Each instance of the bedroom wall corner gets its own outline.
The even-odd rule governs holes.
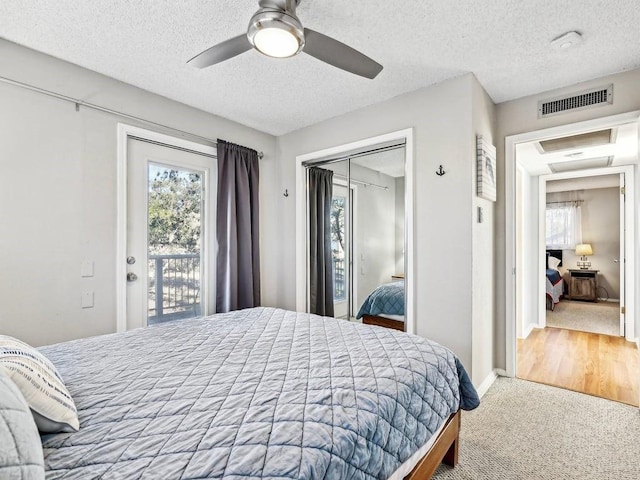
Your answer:
[[[415,171],[414,176],[414,200],[415,290],[418,334],[433,339],[455,351],[471,370],[471,298],[471,251],[472,225],[470,218],[472,207],[472,176],[475,172],[470,155],[475,140],[471,128],[471,74],[460,77],[393,98],[287,134],[277,138],[282,166],[282,182],[292,194],[292,188],[301,188],[296,181],[296,157],[302,155],[409,128],[414,128]],[[290,259],[296,248],[295,240],[296,216],[295,201],[290,201],[283,207],[281,233],[277,235],[277,259],[282,264],[278,288],[284,305],[293,308],[296,303],[296,288],[305,288],[295,284],[296,266]],[[434,173],[442,162],[448,173],[441,177]]]
[[[493,375],[495,380],[493,360],[493,350],[495,315],[495,255],[495,202],[478,197],[475,193],[477,189],[477,175],[475,135],[481,135],[495,146],[496,130],[496,120],[495,105],[475,76],[471,76],[472,100],[472,132],[475,134],[472,139],[471,159],[472,197],[471,207],[472,237],[472,360],[471,378],[475,386],[480,387]],[[482,210],[482,223],[478,217],[478,209]]]

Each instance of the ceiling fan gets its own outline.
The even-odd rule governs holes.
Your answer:
[[[332,38],[310,29],[303,27],[296,14],[296,9],[301,0],[259,0],[259,9],[251,18],[247,33],[232,38],[214,46],[193,57],[188,63],[199,68],[204,68],[227,60],[254,48],[264,55],[277,58],[286,58],[304,52],[318,59],[343,70],[371,79],[375,78],[383,68],[380,64],[354,49]]]

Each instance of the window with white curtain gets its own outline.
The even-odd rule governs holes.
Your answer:
[[[546,210],[546,244],[547,248],[558,249],[575,249],[576,245],[582,243],[581,208],[579,204],[569,203],[561,204],[548,204]]]

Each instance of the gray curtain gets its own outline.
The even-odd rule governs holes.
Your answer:
[[[308,170],[309,182],[309,227],[310,269],[309,273],[310,291],[310,313],[334,317],[333,279],[330,217],[333,191],[332,185],[333,171],[327,170],[311,166]]]
[[[224,312],[257,306],[260,304],[260,265],[259,242],[259,201],[258,190],[259,176],[258,153],[254,150],[218,139],[217,148],[218,180],[216,232],[218,245],[216,277],[216,312]]]

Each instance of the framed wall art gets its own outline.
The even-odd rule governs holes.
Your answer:
[[[481,136],[481,135],[477,135],[477,196],[492,201],[496,201],[496,148]]]

